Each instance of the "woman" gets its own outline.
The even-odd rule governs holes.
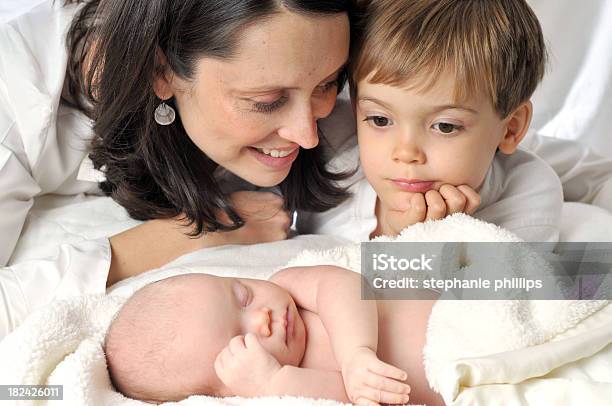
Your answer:
[[[108,239],[89,241],[61,252],[70,268],[42,274],[32,267],[32,284],[13,272],[0,273],[5,303],[14,304],[15,325],[29,311],[46,302],[51,294],[103,293],[107,284],[164,264],[177,256],[200,248],[232,243],[253,243],[285,239],[289,222],[287,210],[321,211],[338,204],[346,194],[333,183],[341,177],[324,170],[317,121],[331,113],[339,91],[349,47],[350,0],[217,0],[152,1],[128,0],[48,0],[33,11],[0,28],[0,248],[0,264],[7,264],[35,196],[51,193],[69,195],[96,191],[98,175],[88,176],[86,155],[94,138],[91,159],[105,177],[101,189],[125,207],[132,216],[148,222]],[[562,176],[566,190],[575,185],[572,199],[591,201],[594,197],[603,163],[578,149],[561,148],[565,141],[553,140],[536,147]],[[353,133],[350,105],[344,102],[325,123],[330,144],[337,145]],[[280,186],[283,197],[260,191],[234,192],[237,177],[259,187]],[[28,306],[18,286],[36,289]],[[567,165],[573,157],[581,159],[579,170]],[[546,143],[555,142],[552,155],[546,157]],[[554,165],[560,150],[570,154]]]
[[[69,61],[60,110],[71,104],[94,120],[92,162],[106,176],[100,187],[138,220],[152,220],[110,239],[113,254],[107,283],[165,264],[182,253],[221,244],[266,242],[286,238],[289,225],[288,210],[327,210],[341,201],[347,194],[333,182],[343,177],[325,170],[316,120],[330,114],[345,76],[344,69],[348,53],[350,0],[303,1],[152,1],[87,0],[74,16],[67,35]],[[34,187],[22,192],[19,214],[6,229],[13,239],[0,260],[5,264],[34,195],[41,193],[38,179],[22,164],[22,173]],[[272,193],[228,193],[232,188],[229,172],[257,187],[279,187],[284,199]],[[55,13],[66,13],[75,4],[54,4]],[[54,173],[55,177],[70,178],[74,173]],[[82,157],[84,147],[70,153]],[[20,161],[18,154],[11,154],[12,161]],[[139,247],[147,247],[146,257]],[[3,177],[17,175],[14,170]],[[76,0],[65,3],[84,3]]]

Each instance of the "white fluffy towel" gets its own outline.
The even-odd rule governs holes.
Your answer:
[[[0,342],[0,384],[63,384],[64,398],[63,404],[104,406],[109,405],[144,405],[145,403],[128,399],[113,390],[107,371],[103,349],[104,335],[112,319],[126,299],[114,296],[89,296],[57,301],[30,316],[22,325]],[[439,301],[434,308],[430,320],[427,345],[425,349],[425,364],[430,382],[436,390],[439,371],[450,362],[465,357],[500,352],[538,344],[569,328],[604,306],[608,302],[578,301],[551,302],[489,301],[484,303],[463,301]],[[443,220],[416,225],[408,228],[398,237],[397,241],[519,241],[517,237],[493,225],[484,223],[465,215],[453,215]],[[290,265],[334,264],[355,270],[359,270],[359,245],[352,245],[344,248],[328,251],[308,251],[298,256]],[[251,399],[233,398],[219,399],[202,396],[193,396],[177,404],[182,405],[279,405],[292,404],[325,406],[339,404],[331,401],[295,398],[267,398]]]

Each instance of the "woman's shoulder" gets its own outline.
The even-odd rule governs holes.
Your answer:
[[[66,34],[80,4],[70,4],[64,5],[64,0],[47,0],[7,20],[0,22],[0,49],[11,51],[0,54],[0,59],[9,58],[8,63],[9,67],[19,68],[26,73],[36,68],[40,70],[39,74],[54,73],[60,68],[54,69],[57,65],[65,66],[66,52]],[[39,66],[32,66],[28,67],[22,65],[36,60]],[[3,69],[7,69],[6,65]]]

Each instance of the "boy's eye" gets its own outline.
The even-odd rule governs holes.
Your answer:
[[[459,131],[463,129],[463,127],[458,125],[453,124],[449,123],[441,122],[440,123],[436,123],[432,126],[434,130],[435,130],[442,134],[447,135],[453,134],[455,132]]]
[[[388,126],[392,124],[392,120],[382,116],[368,116],[362,121],[366,121],[371,122],[374,126],[379,127],[384,127]]]

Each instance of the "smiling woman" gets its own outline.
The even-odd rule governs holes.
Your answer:
[[[287,238],[290,212],[294,210],[324,211],[341,203],[348,194],[334,183],[346,176],[327,171],[322,155],[317,120],[330,114],[346,77],[345,68],[349,51],[351,2],[347,0],[303,1],[242,0],[224,1],[92,1],[85,1],[68,32],[69,64],[65,100],[83,110],[93,119],[95,136],[90,156],[96,169],[105,175],[101,188],[138,220],[155,220],[111,238],[113,252],[109,283],[150,268],[157,267],[186,252],[219,244],[264,242]],[[229,195],[224,175],[232,174],[256,187],[280,187],[282,199],[274,195]],[[256,221],[248,217],[267,206],[269,212]],[[155,254],[143,256],[140,247],[155,246]]]

